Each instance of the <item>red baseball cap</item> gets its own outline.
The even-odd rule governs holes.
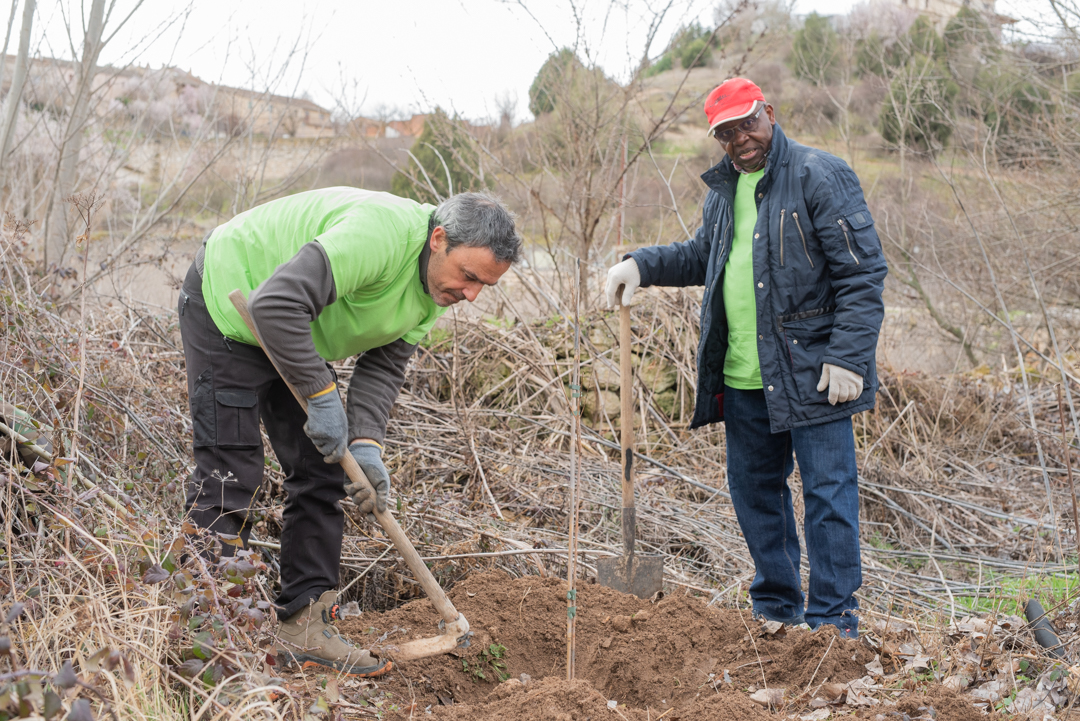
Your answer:
[[[752,114],[757,102],[764,102],[765,98],[760,88],[753,82],[744,78],[735,77],[726,81],[709,93],[704,105],[704,110],[710,125],[708,135],[712,136],[717,126],[731,121],[745,118]]]

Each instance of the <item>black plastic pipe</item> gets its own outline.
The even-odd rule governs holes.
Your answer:
[[[1045,611],[1037,599],[1031,599],[1026,602],[1024,609],[1025,616],[1030,624],[1035,638],[1039,645],[1047,649],[1048,654],[1059,659],[1064,657],[1064,652],[1061,646],[1061,642],[1048,619]]]

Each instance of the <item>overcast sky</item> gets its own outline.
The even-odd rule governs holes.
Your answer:
[[[499,99],[516,99],[517,119],[528,118],[528,87],[545,58],[555,48],[575,45],[595,58],[609,74],[620,77],[640,56],[650,24],[649,6],[660,6],[668,0],[575,0],[582,33],[569,0],[211,0],[145,0],[107,47],[102,62],[179,66],[208,81],[262,89],[271,83],[278,94],[308,93],[313,100],[333,110],[338,104],[373,116],[381,111],[422,112],[438,105],[474,119],[498,116]],[[80,0],[38,0],[37,37],[44,55],[71,57],[64,19],[81,26]],[[717,0],[676,0],[658,31],[653,56],[660,51],[677,27],[694,18],[710,25]],[[844,13],[855,0],[796,0],[795,12]],[[108,0],[115,3],[111,27],[131,11],[137,0]],[[999,11],[1009,11],[1008,3],[1031,3],[1039,0],[998,0]],[[1,0],[3,22],[10,16],[11,0]],[[17,44],[17,31],[12,34],[10,53]],[[623,5],[627,10],[612,10],[612,5]]]

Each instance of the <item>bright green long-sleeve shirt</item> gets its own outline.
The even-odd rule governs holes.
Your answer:
[[[732,247],[725,267],[723,283],[723,297],[728,330],[728,346],[724,367],[724,381],[726,385],[740,389],[759,389],[763,387],[757,346],[758,333],[753,270],[753,236],[758,214],[755,196],[757,185],[764,174],[763,170],[739,175],[734,204],[734,229]]]

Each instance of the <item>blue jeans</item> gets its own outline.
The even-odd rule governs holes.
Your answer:
[[[857,601],[853,595],[862,583],[859,540],[857,468],[851,418],[771,434],[764,391],[725,388],[723,403],[727,445],[728,482],[734,509],[757,570],[750,591],[754,615],[791,624],[805,622],[813,629],[822,624],[834,624],[845,636],[858,636]],[[794,468],[793,452],[799,463],[803,489],[807,551],[810,566],[808,594],[805,604],[800,582],[800,547],[788,478]]]

